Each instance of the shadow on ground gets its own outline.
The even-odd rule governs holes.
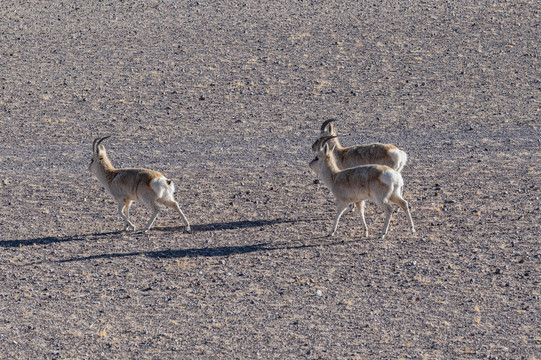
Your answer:
[[[29,239],[13,240],[0,241],[0,247],[8,248],[11,247],[19,247],[37,245],[45,245],[65,242],[90,240],[115,235],[121,235],[123,231],[108,232],[58,237],[45,237]],[[240,229],[247,228],[269,226],[282,223],[294,223],[315,221],[315,219],[299,219],[295,220],[277,219],[272,220],[264,220],[242,221],[220,223],[198,224],[191,226],[191,232],[219,231]],[[153,232],[159,231],[163,232],[182,231],[185,226],[177,226],[175,227],[155,227],[150,230],[149,235]],[[134,234],[143,234],[141,231]]]
[[[82,241],[89,240],[90,237],[95,237],[99,235],[101,237],[121,234],[121,231],[114,232],[110,232],[97,234],[92,234],[57,237],[45,237],[29,239],[13,240],[0,241],[0,247],[8,248],[11,247],[20,247],[36,245],[46,245],[55,243],[59,243],[77,241]]]
[[[292,245],[284,243],[280,244],[275,244],[264,243],[255,245],[237,246],[209,247],[202,248],[166,250],[158,251],[119,253],[114,253],[95,255],[55,261],[61,263],[93,260],[98,259],[106,259],[121,258],[139,256],[144,256],[152,258],[176,258],[199,257],[209,257],[226,256],[246,254],[256,252],[283,250],[305,249],[323,246],[319,243]],[[356,241],[339,241],[326,244],[329,245],[343,245],[347,243],[351,243]],[[323,239],[327,239],[327,237],[319,237],[312,240]]]
[[[322,245],[320,244],[305,244],[292,246],[285,244],[275,244],[263,243],[254,245],[234,246],[210,247],[190,249],[178,249],[174,250],[170,249],[160,251],[120,253],[113,253],[74,258],[56,261],[61,263],[68,262],[82,261],[107,258],[105,259],[120,258],[138,256],[145,256],[153,258],[174,258],[197,257],[207,257],[226,256],[244,254],[255,252],[280,250],[309,248]],[[218,231],[270,226],[275,224],[309,222],[316,221],[316,219],[298,219],[294,220],[280,219],[272,220],[260,220],[202,224],[192,226],[192,232]],[[36,245],[45,245],[73,241],[90,241],[100,238],[123,234],[120,230],[115,232],[98,233],[74,236],[56,237],[48,237],[18,240],[0,241],[0,247],[18,247]],[[178,227],[164,227],[151,229],[151,232],[156,231],[178,231],[184,229],[183,225]],[[326,239],[326,237],[319,237],[315,239]],[[334,244],[343,244],[343,242],[337,242]]]
[[[277,219],[272,220],[264,220],[240,221],[220,223],[196,224],[191,226],[191,231],[194,232],[219,231],[228,230],[232,230],[248,228],[259,227],[271,226],[276,224],[291,223],[308,222],[315,221],[315,219],[299,219],[295,220]],[[160,227],[152,228],[151,231],[178,231],[184,229],[184,226],[179,226],[177,227]]]

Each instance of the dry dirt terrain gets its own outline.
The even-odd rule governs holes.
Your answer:
[[[541,144],[540,5],[538,1],[268,1],[2,0],[0,12],[0,359],[541,359],[541,210]],[[344,214],[335,237],[325,237],[336,213],[333,196],[307,167],[321,122],[332,117],[340,120],[336,123],[343,145],[377,142],[397,144],[410,156],[404,171],[405,191],[418,233],[412,237],[403,211],[395,213],[387,238],[378,239],[385,215],[374,203],[367,204],[368,238],[364,237],[358,213]],[[176,182],[176,197],[193,227],[187,234],[175,212],[165,208],[148,234],[125,231],[114,201],[88,170],[94,137],[113,135],[103,143],[116,167],[145,167],[161,171]],[[131,218],[142,229],[151,212],[135,203]]]

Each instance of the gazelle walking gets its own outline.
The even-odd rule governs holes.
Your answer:
[[[386,215],[381,237],[384,238],[387,233],[392,215],[392,208],[391,203],[397,204],[406,214],[412,233],[415,234],[415,230],[408,204],[402,197],[403,179],[399,172],[385,165],[366,165],[340,170],[336,163],[334,147],[330,148],[328,142],[334,137],[325,137],[316,157],[309,164],[311,170],[315,172],[336,198],[337,212],[332,229],[327,235],[331,236],[335,233],[340,218],[350,203],[356,204],[359,209],[366,236],[368,236],[368,230],[364,214],[364,200],[372,200],[384,209]]]
[[[145,232],[149,230],[153,224],[159,212],[158,204],[164,205],[177,211],[186,227],[186,231],[190,232],[190,227],[189,222],[177,203],[174,198],[175,185],[172,181],[159,172],[141,168],[133,168],[117,169],[113,167],[101,142],[111,136],[107,136],[102,138],[96,138],[93,143],[93,153],[91,162],[89,166],[89,171],[93,173],[118,203],[118,210],[125,223],[124,231],[130,228],[136,230],[135,225],[129,220],[129,213],[130,207],[133,201],[140,201],[153,212],[143,231]]]

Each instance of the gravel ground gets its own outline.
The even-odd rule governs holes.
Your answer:
[[[541,251],[539,247],[541,178],[540,4],[536,1],[505,2],[465,1],[351,2],[333,1],[90,1],[5,1],[0,6],[0,351],[5,359],[497,359],[541,359]],[[334,238],[325,237],[336,211],[332,194],[310,173],[311,147],[322,121],[335,116],[342,144],[381,142],[397,144],[410,158],[403,172],[406,193],[418,234],[412,238],[403,211],[395,215],[387,238],[377,238],[385,215],[373,203],[366,206],[370,237],[364,238],[358,214],[345,214]],[[175,181],[177,199],[193,226],[187,234],[175,212],[164,208],[150,233],[124,232],[113,200],[88,170],[94,137],[112,135],[104,144],[115,167],[148,167],[162,172]],[[134,205],[132,219],[140,229],[151,214],[142,206]]]

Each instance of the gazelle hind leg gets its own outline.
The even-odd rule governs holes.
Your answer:
[[[392,207],[386,199],[381,205],[384,209],[386,217],[385,220],[381,236],[380,237],[381,239],[385,239],[384,238],[387,233],[392,215],[393,212]]]
[[[190,224],[189,224],[188,220],[178,204],[175,200],[167,200],[160,199],[158,202],[177,211],[181,217],[182,220],[186,227],[186,231],[190,232],[191,230]]]
[[[390,200],[394,203],[398,205],[406,214],[412,234],[416,233],[411,215],[409,207],[408,202],[404,200],[400,194],[398,194],[394,193],[391,198]]]
[[[368,237],[368,229],[367,224],[365,218],[365,201],[360,201],[354,204],[356,205],[356,206],[359,210],[361,218],[362,223],[364,227],[365,232],[364,233],[365,237]]]

